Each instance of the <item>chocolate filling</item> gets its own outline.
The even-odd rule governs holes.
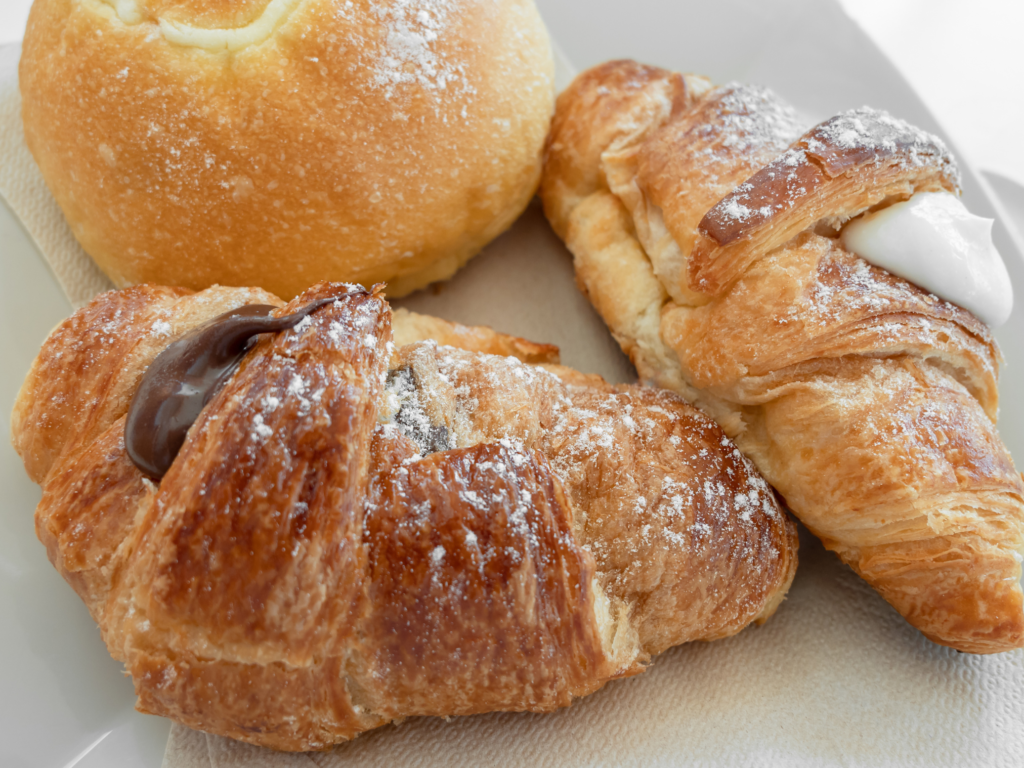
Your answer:
[[[401,405],[394,418],[400,432],[415,443],[421,456],[451,450],[452,445],[448,428],[444,425],[434,425],[425,411],[418,393],[419,386],[413,369],[407,365],[388,371],[386,388],[399,396]]]
[[[339,299],[332,297],[315,301],[293,314],[274,318],[270,313],[277,308],[270,305],[247,305],[220,315],[174,342],[156,357],[143,376],[129,407],[125,428],[125,446],[130,459],[145,474],[158,480],[169,470],[184,442],[189,430],[207,404],[237,369],[258,335],[292,328],[317,309]]]

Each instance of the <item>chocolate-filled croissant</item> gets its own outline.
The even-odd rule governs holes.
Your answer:
[[[135,683],[139,708],[200,729],[283,750],[321,749],[393,720],[410,715],[459,715],[498,710],[550,711],[615,679],[641,672],[652,655],[685,641],[725,637],[772,615],[786,593],[796,566],[796,531],[765,482],[712,421],[671,393],[638,386],[617,387],[559,366],[533,366],[486,350],[551,361],[554,349],[401,312],[400,347],[392,345],[392,313],[380,293],[321,283],[278,312],[285,315],[323,298],[334,298],[292,329],[262,336],[200,414],[166,474],[156,483],[137,469],[124,450],[125,414],[147,366],[176,339],[227,311],[248,304],[282,304],[263,290],[214,288],[201,292],[143,286],[102,295],[57,328],[46,342],[17,398],[12,437],[31,477],[44,486],[35,526],[51,560],[87,604],[113,656],[124,662]],[[472,351],[420,339],[427,333]]]
[[[1024,535],[1024,485],[996,431],[998,350],[988,327],[970,313],[846,251],[839,236],[845,221],[924,192],[959,192],[959,176],[952,158],[939,139],[875,109],[855,109],[804,132],[795,112],[769,91],[745,85],[712,86],[706,79],[619,60],[585,71],[560,97],[548,146],[541,196],[549,219],[574,255],[577,279],[645,380],[670,388],[713,415],[783,497],[792,512],[928,638],[967,652],[996,652],[1024,646],[1024,614],[1020,582]]]

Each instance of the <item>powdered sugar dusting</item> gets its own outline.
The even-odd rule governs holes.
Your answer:
[[[810,132],[804,142],[808,150],[818,156],[830,171],[839,172],[852,163],[872,162],[877,165],[883,162],[894,162],[905,168],[933,166],[946,175],[957,190],[960,186],[960,172],[946,146],[940,138],[891,115],[887,112],[865,106],[858,109],[847,111],[821,124]]]
[[[799,136],[802,130],[798,114],[772,91],[766,88],[733,82],[724,86],[718,99],[718,112],[722,125],[713,129],[721,135],[721,145],[727,149],[742,152],[761,152],[765,150],[778,153],[784,151],[793,140]]]
[[[720,195],[729,188],[721,188],[723,184],[729,185],[738,163],[755,167],[764,163],[785,150],[800,134],[802,130],[797,113],[770,90],[756,86],[731,83],[718,90],[709,103],[708,109],[713,109],[713,114],[706,115],[706,121],[694,128],[701,141],[701,146],[692,159],[692,170],[699,172],[710,194]]]
[[[634,590],[649,591],[652,605],[678,588],[676,579],[718,578],[724,563],[764,586],[778,575],[782,557],[784,518],[771,489],[714,423],[670,393],[636,387],[619,390],[569,385],[555,374],[510,358],[476,354],[424,342],[404,349],[404,367],[391,372],[392,381],[402,380],[403,400],[454,404],[442,423],[431,421],[428,407],[418,410],[423,423],[408,434],[419,445],[426,429],[450,428],[453,446],[495,442],[510,450],[515,467],[528,462],[530,449],[542,452],[577,509],[576,540],[595,557],[603,586],[627,600]],[[490,502],[477,491],[459,490],[460,501],[475,508]],[[515,526],[520,517],[513,510],[508,523]]]
[[[755,171],[784,153],[802,131],[800,118],[793,109],[768,89],[734,83],[714,90],[698,103],[692,112],[668,123],[646,142],[640,172],[644,185],[651,189],[652,199],[664,210],[673,231],[691,227],[696,229],[705,212],[745,182]],[[741,200],[729,206],[727,213],[731,220],[746,221],[757,215],[758,209]]]
[[[953,188],[959,188],[960,176],[952,157],[940,139],[882,111],[865,107],[844,113],[816,126],[785,152],[760,169],[718,202],[700,221],[700,230],[722,246],[733,242],[771,221],[775,224],[784,221],[777,216],[790,211],[796,216],[806,213],[837,226],[862,210],[846,210],[840,195],[832,211],[819,209],[822,202],[830,199],[823,189],[830,189],[830,181],[862,166],[885,167],[907,170],[933,168],[943,175]],[[714,290],[702,275],[697,279],[702,288]],[[781,224],[776,232],[796,234]],[[770,251],[779,242],[761,246]],[[813,225],[813,219],[798,229]],[[796,207],[813,200],[807,207]],[[793,225],[792,220],[786,219],[784,224]]]
[[[432,565],[439,566],[444,559],[446,552],[445,547],[438,545],[431,553],[430,557]]]
[[[165,320],[161,319],[157,319],[151,326],[151,332],[154,336],[163,337],[170,337],[172,330],[171,324]]]
[[[451,445],[447,426],[443,424],[434,424],[428,414],[425,399],[421,394],[413,369],[407,366],[390,371],[386,380],[382,408],[385,412],[383,425],[395,424],[402,435],[414,442],[420,455],[424,455],[449,449]]]
[[[464,64],[444,54],[442,47],[446,32],[456,20],[461,9],[458,0],[393,0],[393,2],[373,4],[372,11],[382,23],[383,29],[377,56],[371,63],[374,86],[383,89],[387,98],[392,98],[402,86],[415,84],[429,93],[440,94],[446,91],[464,92],[469,90]],[[353,12],[352,2],[346,2],[338,12],[344,16]]]
[[[742,221],[750,217],[752,213],[751,209],[734,198],[730,198],[722,207],[721,212],[727,218]]]
[[[706,231],[713,227],[730,226],[730,224],[763,221],[780,212],[793,208],[797,201],[808,192],[803,173],[811,167],[806,153],[803,149],[795,148],[788,150],[763,169],[751,180],[739,185],[707,214],[700,226]],[[761,181],[771,186],[771,193],[765,196]]]

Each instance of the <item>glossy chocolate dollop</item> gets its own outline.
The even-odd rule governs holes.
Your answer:
[[[270,305],[247,305],[220,315],[174,342],[158,355],[146,371],[131,401],[125,427],[125,446],[130,459],[144,473],[158,480],[168,471],[185,441],[188,431],[206,405],[237,369],[258,335],[292,328],[317,309],[338,299],[334,297],[315,301],[293,314],[273,318],[270,313],[277,308]]]

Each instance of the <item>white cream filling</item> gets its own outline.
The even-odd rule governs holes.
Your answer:
[[[167,41],[178,45],[215,51],[224,50],[235,51],[264,42],[272,35],[274,31],[302,0],[270,0],[260,16],[245,26],[234,28],[207,28],[193,26],[161,18],[156,19],[162,35]],[[125,24],[134,25],[142,22],[145,18],[137,0],[100,0],[114,9],[119,19]]]
[[[1007,322],[1013,307],[1013,291],[1006,267],[991,238],[994,220],[972,215],[954,194],[943,192],[926,192],[913,195],[909,200],[863,216],[848,223],[840,234],[843,245],[858,256],[943,298],[968,310],[990,326],[998,326]]]
[[[135,0],[107,0],[108,4],[113,6],[117,15],[122,22],[129,25],[141,23],[143,16]]]
[[[244,27],[232,28],[207,28],[195,27],[163,19],[159,21],[162,34],[169,42],[184,46],[198,47],[208,50],[237,50],[260,43],[269,38],[282,20],[301,0],[271,0],[258,18]]]

